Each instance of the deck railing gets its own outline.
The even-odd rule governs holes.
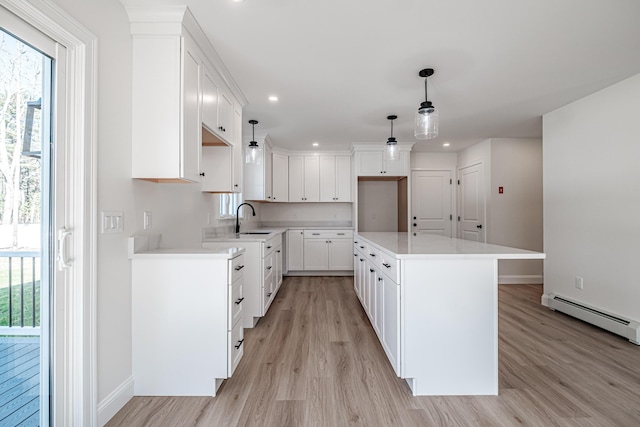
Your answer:
[[[0,335],[39,335],[40,331],[40,251],[0,251]]]

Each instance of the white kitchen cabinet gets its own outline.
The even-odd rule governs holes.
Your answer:
[[[289,156],[277,153],[272,153],[272,202],[289,202],[289,168],[288,157]]]
[[[396,374],[400,373],[399,365],[400,355],[400,285],[384,274],[379,275],[381,286],[380,285],[381,295],[381,303],[380,308],[381,312],[382,332],[382,336],[381,340],[383,348]]]
[[[304,230],[300,229],[290,229],[287,233],[287,247],[288,269],[290,271],[299,271],[304,269],[303,259],[304,261]]]
[[[134,395],[214,396],[222,381],[232,375],[243,354],[243,331],[242,322],[244,303],[243,293],[245,260],[242,251],[233,249],[214,254],[161,251],[152,255],[133,255],[132,263],[132,368],[135,379]]]
[[[200,182],[200,157],[201,135],[200,104],[200,80],[201,54],[196,45],[187,32],[160,37],[132,30],[133,56],[132,102],[132,177],[157,182]]]
[[[216,249],[227,247],[231,245],[243,248],[245,261],[244,282],[243,290],[245,299],[243,303],[243,326],[248,329],[255,326],[260,318],[264,316],[276,295],[280,285],[282,272],[281,264],[282,260],[277,251],[282,251],[282,234],[278,233],[274,236],[266,238],[254,236],[249,236],[238,239],[234,237],[224,238],[216,238],[212,240],[203,242],[203,248]]]
[[[256,137],[256,140],[261,148],[258,155],[260,160],[256,163],[250,163],[244,164],[244,172],[243,191],[244,200],[253,201],[272,201],[272,148],[268,137],[264,137],[260,138]],[[248,148],[248,143],[244,143],[244,153]]]
[[[203,65],[202,82],[202,123],[210,131],[225,141],[231,143],[234,139],[233,133],[235,129],[233,125],[234,103],[233,97],[229,93],[219,77],[207,65]]]
[[[353,270],[353,259],[352,252],[353,242],[351,230],[304,230],[304,263],[303,261],[304,270],[334,270],[338,271]]]
[[[320,161],[318,156],[289,156],[289,202],[320,202]]]
[[[392,161],[387,160],[384,155],[384,150],[377,151],[356,151],[356,167],[358,176],[374,176],[378,177],[391,176],[408,176],[410,171],[410,155],[409,151],[399,151],[399,159]]]
[[[349,156],[320,156],[319,169],[320,167],[320,202],[351,202],[351,161]]]
[[[217,145],[202,145],[201,188],[202,192],[223,193],[229,193],[234,192],[233,179],[233,147],[223,144]]]

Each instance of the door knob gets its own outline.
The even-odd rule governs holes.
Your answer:
[[[413,223],[413,226],[415,227],[418,225],[415,223]]]
[[[414,216],[413,219],[416,220],[417,218],[418,217]]]
[[[478,229],[482,229],[482,225],[480,224],[478,225],[477,226]]]

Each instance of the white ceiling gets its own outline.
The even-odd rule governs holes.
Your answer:
[[[276,146],[294,150],[313,150],[311,143],[317,141],[321,150],[348,150],[352,142],[385,142],[390,133],[388,114],[398,114],[393,133],[399,141],[415,142],[414,151],[456,151],[484,139],[498,137],[541,137],[542,129],[541,115],[640,72],[640,2],[635,0],[548,0],[524,1],[502,0],[249,0],[239,3],[228,0],[120,0],[125,6],[187,4],[248,100],[244,118],[260,120],[255,133],[268,133]],[[430,141],[416,141],[413,136],[413,116],[424,96],[424,80],[418,76],[419,69],[433,67],[436,73],[429,80],[429,98],[440,111],[440,136]],[[280,97],[278,103],[269,103],[267,96],[274,94]],[[599,108],[607,107],[594,104],[594,120]],[[444,141],[452,144],[447,150],[441,148]],[[245,123],[245,133],[251,126]]]

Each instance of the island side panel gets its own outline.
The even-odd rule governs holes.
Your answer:
[[[497,259],[460,259],[452,260],[404,259],[402,263],[402,352],[403,356],[402,377],[408,379],[414,395],[498,395],[498,336],[497,295]]]

